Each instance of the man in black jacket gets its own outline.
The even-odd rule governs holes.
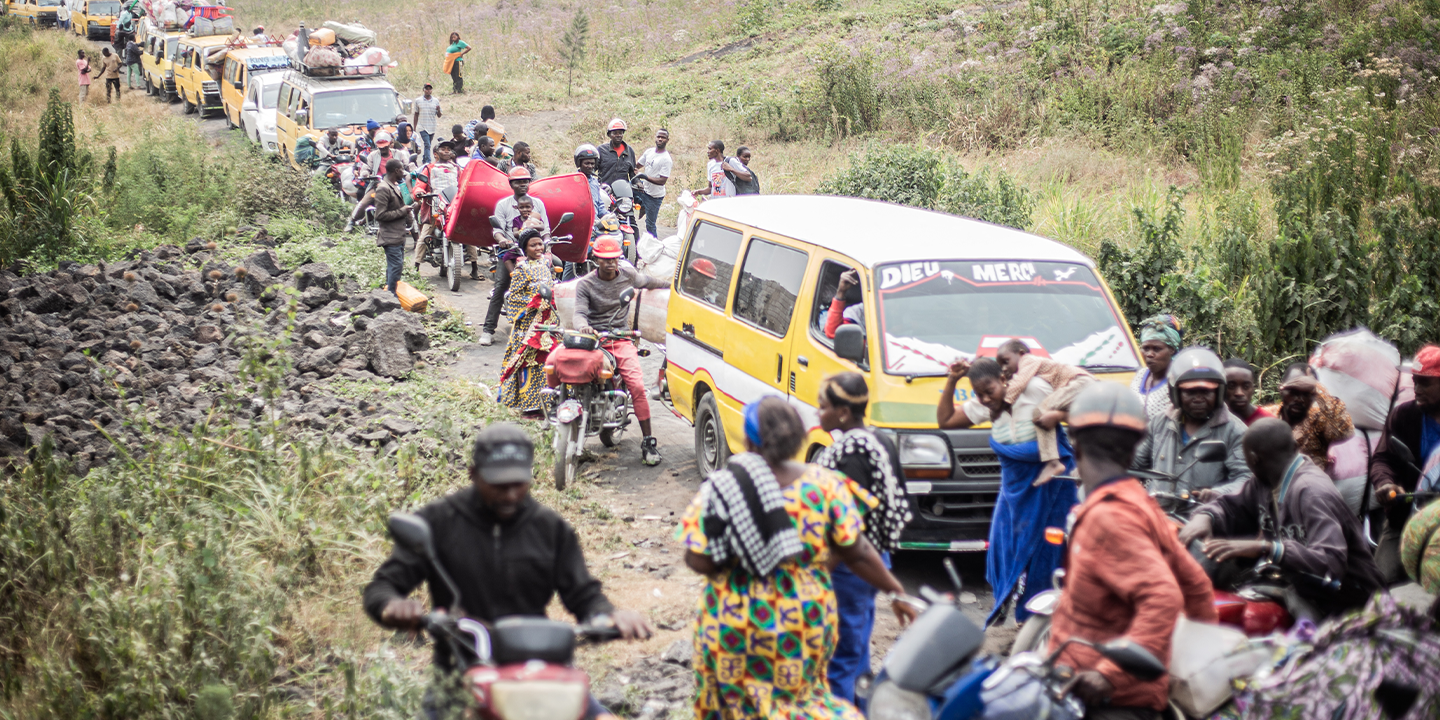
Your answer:
[[[582,622],[608,615],[625,639],[646,639],[654,632],[643,616],[633,610],[615,610],[602,591],[600,582],[589,574],[576,532],[561,516],[529,497],[534,448],[528,437],[515,425],[496,424],[481,432],[475,441],[470,470],[471,486],[428,504],[416,513],[430,524],[437,557],[461,591],[461,607],[427,560],[396,546],[365,589],[363,597],[366,614],[383,627],[414,630],[428,609],[408,594],[426,582],[435,606],[488,623],[507,616],[545,616],[550,599],[558,593],[566,609]],[[437,656],[437,661],[446,667],[451,659]]]
[[[610,184],[618,180],[632,181],[635,173],[636,159],[635,150],[624,141],[627,125],[619,118],[614,118],[607,127],[609,142],[599,147],[598,177],[600,184]]]
[[[1423,490],[1432,491],[1437,488],[1420,488],[1420,475],[1417,471],[1440,446],[1440,347],[1429,345],[1419,351],[1412,366],[1415,399],[1398,405],[1392,410],[1377,448],[1370,470],[1370,479],[1374,489],[1375,499],[1385,510],[1385,526],[1376,554],[1376,560],[1387,586],[1405,582],[1407,577],[1399,557],[1399,545],[1402,531],[1414,508],[1412,502],[1396,500],[1395,495]],[[1392,436],[1405,444],[1409,456],[1391,443]]]

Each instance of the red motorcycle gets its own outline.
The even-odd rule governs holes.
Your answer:
[[[579,643],[608,641],[620,637],[617,627],[605,621],[576,626],[537,617],[505,617],[490,625],[437,610],[425,615],[421,626],[434,642],[447,648],[458,665],[465,667],[463,686],[475,702],[465,716],[468,720],[590,720],[613,717],[590,698],[588,674],[572,666],[574,651]],[[413,514],[397,513],[390,516],[388,528],[396,543],[427,559],[460,605],[459,591],[434,552],[431,530],[425,520]]]

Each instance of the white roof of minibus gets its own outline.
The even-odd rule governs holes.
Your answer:
[[[886,202],[850,197],[794,195],[751,195],[705,201],[696,210],[724,219],[839,252],[868,267],[890,262],[954,259],[965,260],[1019,260],[1078,263],[1093,267],[1092,260],[1067,245],[1026,232],[971,219]]]

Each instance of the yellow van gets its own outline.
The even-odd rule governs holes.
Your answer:
[[[8,14],[21,19],[33,26],[54,28],[58,25],[58,11],[62,4],[63,0],[11,0],[7,4]]]
[[[166,30],[146,20],[137,28],[137,41],[142,49],[142,73],[147,94],[159,97],[164,102],[171,102],[176,96],[174,61],[183,33]]]
[[[810,428],[803,456],[809,458],[832,441],[819,427],[817,400],[821,379],[841,371],[864,373],[870,388],[868,422],[896,440],[914,516],[901,548],[983,552],[1000,483],[998,462],[985,429],[939,430],[935,414],[949,364],[958,359],[993,354],[1006,339],[1023,338],[1040,354],[1084,367],[1105,379],[1128,383],[1142,363],[1128,324],[1090,258],[1065,245],[1023,232],[969,219],[882,202],[842,197],[763,195],[710,200],[698,206],[683,233],[682,253],[668,304],[665,377],[671,409],[694,425],[695,451],[701,475],[722,466],[729,455],[744,448],[742,406],[765,395],[785,396]],[[852,269],[859,273],[860,291],[836,300],[841,274]],[[957,404],[972,396],[967,380],[956,391]]]
[[[71,20],[72,28],[76,34],[89,39],[109,41],[111,37],[111,26],[117,21],[121,11],[121,2],[117,0],[82,0],[78,9],[72,12]]]
[[[383,75],[342,75],[318,77],[290,69],[281,85],[276,111],[276,134],[282,157],[299,169],[300,165],[294,158],[295,146],[299,138],[308,135],[318,141],[329,128],[338,128],[342,138],[351,141],[364,134],[367,121],[376,120],[387,131],[393,133],[395,123],[405,110],[398,93]]]
[[[223,112],[220,88],[221,63],[231,43],[231,37],[223,35],[197,37],[181,37],[174,62],[175,88],[186,114],[198,112],[202,118],[211,112]]]
[[[230,50],[225,58],[220,84],[221,98],[227,126],[232,129],[240,126],[242,108],[248,93],[251,78],[262,74],[282,71],[288,67],[289,60],[281,47],[247,47]]]

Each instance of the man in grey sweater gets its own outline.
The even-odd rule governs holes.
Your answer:
[[[597,334],[612,330],[625,330],[629,306],[621,301],[621,294],[628,288],[657,289],[669,286],[669,279],[649,277],[620,260],[624,251],[617,235],[602,235],[593,242],[592,252],[596,260],[597,270],[581,278],[575,289],[575,325],[581,333]],[[642,431],[642,462],[650,467],[661,461],[656,438],[652,434],[650,410],[638,354],[632,340],[606,340],[601,343],[616,359],[617,369],[632,399],[634,413]]]

